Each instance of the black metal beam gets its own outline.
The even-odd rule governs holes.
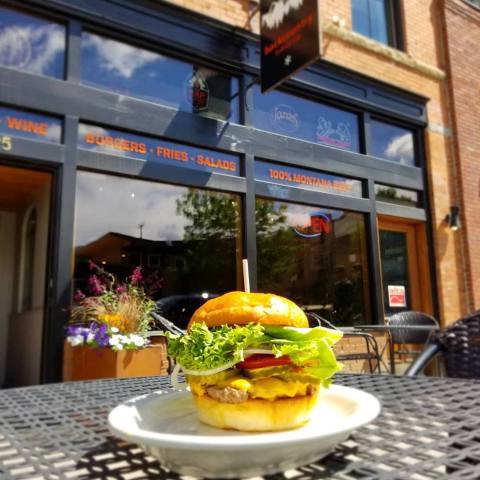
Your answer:
[[[148,180],[159,181],[180,185],[242,193],[246,192],[246,182],[244,178],[225,175],[217,173],[199,171],[151,162],[147,162],[132,158],[110,155],[79,149],[78,152],[78,167],[98,171],[105,173],[107,172],[115,174],[131,176]]]

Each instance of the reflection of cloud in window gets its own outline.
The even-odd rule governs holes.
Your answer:
[[[108,135],[109,131],[106,129],[101,127],[93,126],[85,124],[79,124],[79,135],[83,137],[86,134],[90,132],[95,134],[98,135]]]
[[[84,34],[82,38],[85,47],[90,47],[95,49],[101,60],[100,66],[107,70],[127,79],[131,78],[136,72],[139,69],[150,63],[163,60],[163,56],[156,53],[141,49],[119,42],[113,40],[107,39],[91,34]]]
[[[347,193],[344,194],[358,197],[362,197],[362,185],[360,181],[356,180],[345,179],[344,182],[349,185],[350,185],[350,188],[345,192]],[[335,192],[338,193],[342,193],[340,192]]]
[[[291,206],[286,214],[287,218],[287,224],[294,227],[299,226],[304,226],[310,224],[310,211],[299,211],[295,207],[293,212]]]
[[[410,164],[414,154],[413,151],[413,145],[412,136],[409,132],[399,136],[395,137],[388,145],[385,151],[386,158],[399,162],[403,164]]]
[[[82,246],[99,238],[109,232],[115,232],[139,238],[139,224],[144,223],[142,235],[144,239],[160,241],[168,241],[183,240],[184,227],[188,224],[188,220],[176,214],[176,200],[186,192],[185,188],[142,181],[125,179],[106,175],[89,173],[80,173],[78,178],[77,191],[76,220],[76,246]],[[135,194],[134,198],[131,197],[131,192]]]
[[[65,34],[63,26],[52,24],[42,26],[7,27],[0,29],[0,62],[4,65],[25,69],[40,74],[47,74],[49,69],[54,62],[58,54],[64,51],[65,47]]]
[[[47,131],[47,134],[45,138],[46,140],[57,143],[61,141],[62,126],[59,124],[49,124]]]
[[[26,28],[19,28],[14,26],[11,26],[0,29],[0,61],[3,65],[16,67],[20,68],[25,67],[28,62],[31,58],[31,48],[30,43],[26,34]]]
[[[108,136],[112,136],[112,133],[108,130],[102,127],[92,126],[80,123],[78,133],[79,145],[81,145],[81,148],[89,150],[96,150],[113,155],[124,157],[132,157],[136,158],[135,154],[133,154],[126,150],[116,149],[108,145],[87,144],[84,140],[86,133],[92,133],[97,136],[105,137]],[[114,136],[119,138],[122,136],[115,132]]]

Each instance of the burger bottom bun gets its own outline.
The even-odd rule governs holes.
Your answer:
[[[318,390],[313,395],[299,396],[292,398],[282,398],[274,400],[252,399],[236,404],[221,402],[207,395],[193,395],[201,422],[218,428],[245,431],[273,431],[290,429],[298,427],[306,423],[310,418],[311,413],[317,402]]]

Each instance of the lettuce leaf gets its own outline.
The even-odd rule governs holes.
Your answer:
[[[168,354],[176,360],[182,367],[192,370],[210,370],[235,361],[242,361],[244,349],[264,339],[264,328],[258,324],[250,324],[245,326],[231,327],[225,325],[211,331],[204,323],[194,323],[187,335],[175,336],[167,332],[168,342]]]
[[[204,324],[197,323],[193,325],[189,332],[181,337],[168,334],[168,353],[185,369],[200,371],[206,371],[243,360],[243,351],[248,348],[270,348],[275,356],[288,355],[294,364],[303,368],[305,373],[321,380],[324,385],[329,384],[328,380],[342,367],[336,360],[332,347],[343,336],[341,331],[320,327],[300,329],[291,327],[282,327],[254,324],[243,326],[224,326],[211,330]]]

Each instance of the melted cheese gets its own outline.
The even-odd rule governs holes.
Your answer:
[[[188,380],[192,393],[200,396],[206,394],[206,387],[214,385],[219,388],[232,387],[247,392],[251,398],[259,398],[271,400],[280,397],[291,397],[307,395],[307,389],[310,384],[292,380],[284,380],[275,377],[271,377],[254,380],[238,376],[222,379],[217,379],[215,383],[212,378],[197,376],[189,376]]]

